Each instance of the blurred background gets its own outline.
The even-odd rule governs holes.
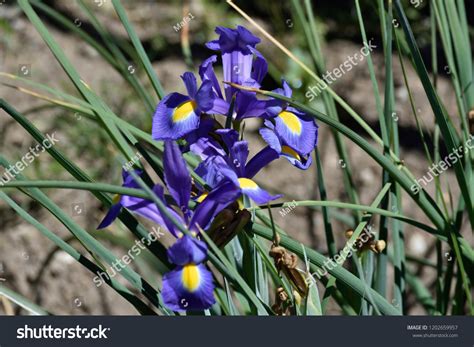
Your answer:
[[[292,85],[296,99],[308,103],[304,94],[315,81],[263,36],[224,1],[123,1],[123,4],[166,91],[185,91],[179,75],[187,71],[197,71],[200,62],[213,53],[203,45],[215,37],[214,27],[244,25],[263,40],[258,48],[269,61],[269,74],[263,82],[263,88],[269,90],[279,87],[283,77]],[[17,216],[6,204],[0,201],[0,281],[48,310],[58,314],[135,314],[135,310],[111,289],[93,285],[91,275],[32,227]],[[56,132],[61,141],[56,145],[97,181],[120,184],[120,164],[113,148],[107,145],[107,136],[91,122],[77,114],[48,107],[47,103],[13,86],[17,84],[5,75],[0,75],[0,96],[24,114],[44,133]],[[0,0],[0,72],[34,80],[77,96],[73,86],[39,35],[14,1]],[[73,32],[37,8],[35,8],[83,79],[117,114],[145,131],[151,130],[151,115],[118,73]],[[312,1],[317,23],[321,29],[324,57],[329,72],[363,47],[354,1],[350,0]],[[236,1],[237,4],[300,59],[310,65],[310,55],[304,34],[291,1]],[[394,62],[396,109],[400,129],[401,157],[416,177],[422,177],[429,170],[409,102],[397,53],[393,57]],[[287,161],[279,160],[260,173],[256,179],[271,191],[284,193],[284,201],[319,199],[315,164],[307,171],[296,171]],[[379,130],[375,100],[365,60],[330,86],[358,112],[373,129]],[[296,239],[322,253],[327,254],[321,212],[298,207],[285,216],[273,212],[277,222]],[[405,247],[411,271],[433,289],[437,271],[429,263],[435,256],[434,238],[410,226],[405,226]],[[47,194],[88,231],[93,232],[106,211],[88,192],[50,189]],[[349,201],[342,182],[342,174],[346,164],[337,156],[332,133],[322,124],[319,135],[319,144],[328,200]],[[349,158],[362,204],[370,205],[381,187],[381,170],[375,162],[351,143],[347,142]],[[20,159],[35,142],[5,113],[0,110],[0,150],[12,163]],[[432,72],[428,0],[403,2],[428,67]],[[361,6],[368,38],[378,47],[372,53],[380,88],[383,88],[384,75],[383,50],[376,1],[362,0]],[[86,0],[86,4],[118,42],[125,42],[129,39],[110,2],[106,0]],[[430,137],[434,128],[434,117],[421,85],[409,62],[405,61],[407,74],[424,132]],[[101,43],[101,38],[75,1],[44,1],[68,21],[83,29]],[[45,225],[62,237],[80,247],[68,238],[69,233],[48,213],[23,195],[12,191],[14,199]],[[44,154],[23,172],[31,179],[70,179],[60,167]],[[438,53],[438,90],[449,114],[456,114],[456,103],[441,49]],[[129,236],[118,228],[112,227],[98,236],[118,254],[123,254],[130,242]],[[345,230],[355,225],[350,211],[334,211],[333,217],[338,248],[343,248]],[[258,132],[259,121],[253,120],[245,125],[254,154],[264,145]],[[404,195],[403,211],[407,216],[429,223],[416,205]],[[343,109],[338,109],[341,121],[355,130],[360,128]],[[8,304],[0,305],[0,314],[22,314],[21,310]],[[131,59],[127,69],[131,74],[145,75],[144,71]],[[425,313],[408,295],[409,314]],[[454,172],[448,171],[440,177],[443,184],[455,183]],[[471,25],[474,21],[474,1],[465,1]],[[141,273],[151,270],[139,262],[132,264]],[[189,18],[183,28],[175,31],[177,24]],[[314,100],[313,106],[322,108],[321,100]],[[430,193],[434,193],[434,183],[426,187]],[[377,228],[378,219],[374,218],[372,224]],[[340,314],[336,306],[331,313]]]

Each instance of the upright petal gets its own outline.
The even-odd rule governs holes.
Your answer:
[[[237,183],[237,175],[234,171],[228,164],[224,158],[220,156],[213,156],[208,158],[199,164],[195,171],[199,176],[203,178],[208,185],[212,188],[216,188],[223,179],[228,178],[233,181]]]
[[[223,67],[224,81],[233,83],[241,85],[247,80],[251,78],[253,58],[253,54],[245,54],[240,51],[234,51],[230,53],[224,53],[222,57]],[[227,84],[224,86],[226,99],[229,103],[234,94],[239,90]]]
[[[208,43],[207,47],[214,50],[219,50],[223,53],[227,53],[238,50],[245,54],[251,54],[250,48],[254,48],[260,41],[260,39],[252,34],[251,32],[242,26],[237,26],[237,29],[226,28],[224,27],[218,26],[215,31],[219,35],[219,39]]]
[[[222,99],[222,95],[221,88],[219,84],[218,80],[214,71],[213,65],[216,61],[217,60],[217,56],[216,55],[212,55],[212,56],[208,58],[200,65],[199,69],[199,73],[201,78],[203,82],[207,80],[211,81],[212,85],[212,88],[217,97],[218,97]]]
[[[185,72],[181,77],[184,83],[187,90],[188,94],[191,99],[194,99],[196,95],[197,91],[197,83],[196,78],[193,73],[189,72]]]
[[[201,86],[197,92],[195,96],[195,100],[201,112],[209,112],[214,106],[214,99],[216,98],[214,93],[212,89],[212,85],[211,81],[204,81]]]
[[[238,141],[232,146],[231,151],[231,155],[232,165],[234,166],[234,170],[239,177],[243,177],[245,173],[245,167],[249,153],[248,145],[248,141]]]
[[[259,83],[261,84],[268,70],[268,64],[266,60],[263,56],[259,51],[255,49],[251,49],[255,56],[256,57],[253,63],[253,67],[251,77]]]
[[[188,97],[178,93],[172,93],[162,99],[158,105],[154,115],[152,127],[152,137],[156,140],[176,140],[194,130],[198,128],[200,120],[200,111],[196,102]]]
[[[167,251],[169,261],[174,264],[182,266],[190,263],[194,263],[196,264],[204,262],[207,256],[207,246],[204,242],[197,239],[188,235],[184,235],[183,237],[178,239]]]
[[[174,311],[204,310],[210,308],[216,301],[213,294],[214,286],[211,272],[206,268],[204,264],[189,264],[184,266],[180,266],[174,270],[167,273],[163,276],[162,296],[165,306]]]
[[[190,199],[192,182],[191,184],[191,178],[187,168],[186,164],[178,145],[174,142],[169,140],[165,142],[163,163],[164,167],[164,176],[166,184],[170,193],[185,215],[188,211],[188,204]]]

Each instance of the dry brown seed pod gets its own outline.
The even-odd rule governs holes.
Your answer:
[[[386,247],[386,242],[383,240],[378,240],[375,245],[376,249],[379,252],[377,253],[381,253]]]

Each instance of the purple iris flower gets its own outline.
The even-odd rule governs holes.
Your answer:
[[[266,128],[261,128],[260,133],[269,146],[280,154],[285,157],[294,165],[305,170],[311,163],[311,153],[317,144],[318,132],[318,127],[313,120],[304,113],[290,106],[284,102],[280,102],[278,105],[269,107],[267,110],[270,119],[265,121]],[[283,80],[283,89],[278,89],[273,91],[290,98],[292,94],[292,90],[286,81]]]
[[[170,262],[177,265],[175,269],[165,274],[163,280],[162,296],[165,305],[169,308],[177,311],[182,310],[200,310],[207,309],[215,303],[213,294],[214,286],[212,280],[212,275],[203,263],[207,255],[207,246],[203,242],[188,235],[183,235],[179,230],[173,233],[179,237],[176,243],[168,249],[168,257]],[[188,208],[191,197],[192,182],[183,157],[177,144],[171,141],[166,141],[164,155],[164,175],[166,184],[171,195],[183,213],[183,217],[175,216],[178,221],[196,234],[207,228],[218,213],[239,197],[239,191],[231,181],[225,179],[206,196],[199,200],[198,206],[192,211]]]
[[[165,306],[174,311],[191,310],[202,310],[210,308],[216,301],[213,294],[214,288],[212,274],[203,263],[207,256],[207,245],[203,242],[191,236],[185,235],[177,240],[168,250],[168,258],[170,262],[177,265],[175,269],[167,273],[163,277],[162,296]]]
[[[265,59],[262,55],[255,47],[261,40],[255,36],[241,25],[236,29],[217,27],[215,32],[219,35],[219,39],[207,43],[207,47],[213,50],[221,51],[224,77],[225,82],[231,82],[248,87],[256,88],[260,88],[260,84],[267,73],[268,65]],[[216,63],[217,58],[214,54],[202,64],[199,72],[203,81],[208,80],[213,83],[213,90],[215,97],[215,104],[219,106],[221,110],[228,109],[234,94],[236,98],[233,117],[237,120],[253,117],[260,117],[265,115],[265,109],[274,104],[274,100],[259,100],[254,92],[237,89],[229,85],[225,85],[225,98],[224,98],[213,69],[213,63]]]
[[[255,36],[245,28],[237,25],[237,29],[234,29],[218,26],[215,31],[219,36],[218,40],[210,41],[205,45],[212,50],[221,51],[222,57],[224,80],[228,82],[232,82],[241,85],[251,78],[260,83],[266,73],[267,66],[266,62],[255,67],[260,69],[258,72],[252,73],[254,55],[256,51],[255,47],[260,42],[259,38]],[[233,95],[237,91],[232,87],[226,84],[225,88],[226,100],[230,101]],[[254,78],[254,77],[261,77],[260,81]],[[259,58],[265,60],[259,53]]]
[[[178,240],[168,251],[169,261],[178,266],[163,276],[163,299],[166,306],[174,310],[201,310],[209,308],[215,301],[213,294],[214,286],[212,282],[212,275],[203,263],[207,255],[207,247],[203,242],[182,233],[178,227],[164,214],[157,207],[153,201],[146,199],[127,196],[121,196],[111,208],[98,228],[103,228],[111,224],[117,217],[123,207],[166,227]],[[223,180],[210,192],[199,200],[197,206],[193,211],[189,207],[191,197],[192,181],[184,159],[178,145],[172,141],[166,141],[164,151],[164,180],[170,194],[181,213],[177,212],[165,199],[163,186],[154,185],[153,190],[156,195],[165,205],[167,210],[176,221],[196,235],[203,230],[207,229],[216,215],[240,196],[240,191],[231,180]],[[140,188],[128,171],[123,171],[123,186],[131,188]],[[135,172],[140,175],[140,171]]]
[[[221,137],[228,151],[225,156],[216,155],[207,157],[196,169],[195,172],[204,179],[210,187],[219,186],[221,182],[230,180],[239,190],[239,192],[249,197],[258,204],[265,204],[270,201],[280,198],[283,195],[277,195],[273,196],[259,186],[253,179],[254,175],[262,168],[271,161],[278,158],[278,153],[274,151],[264,158],[258,157],[263,160],[251,160],[247,163],[249,153],[247,141],[238,141],[238,133],[232,129],[222,129],[216,131]]]

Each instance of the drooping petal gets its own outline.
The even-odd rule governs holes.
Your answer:
[[[164,227],[176,237],[179,233],[178,228],[165,216],[161,212],[153,201],[131,196],[123,196],[121,199],[122,206],[139,215]],[[163,187],[157,184],[153,188],[155,195],[165,204],[164,192]],[[174,210],[169,207],[166,207],[167,211],[175,220],[184,225],[184,222],[181,216]]]
[[[259,130],[259,132],[262,137],[267,144],[274,150],[279,153],[281,153],[281,145],[280,140],[276,134],[275,135],[275,131],[269,128],[264,127]]]
[[[260,133],[262,137],[269,146],[272,149],[280,156],[286,158],[291,164],[300,169],[305,170],[311,165],[312,159],[310,154],[305,155],[297,152],[289,146],[281,139],[278,136],[275,132],[274,127],[269,121],[266,121],[265,124],[268,128],[265,127],[260,129]],[[256,169],[249,165],[252,163],[248,162],[249,169],[246,168],[247,177],[253,177],[249,175],[251,171]],[[264,161],[267,155],[271,157],[271,154],[266,154],[263,158],[255,161],[256,165]],[[255,158],[261,153],[265,151],[265,149],[255,156]],[[268,160],[271,158],[267,158]]]
[[[274,149],[271,146],[267,146],[259,152],[249,161],[245,167],[245,177],[249,178],[253,178],[260,170],[274,160],[279,158],[279,152]]]
[[[283,146],[281,156],[287,159],[291,164],[300,169],[305,170],[309,168],[311,166],[312,162],[312,158],[311,154],[304,156],[297,153],[291,148],[287,146]]]
[[[272,200],[278,199],[278,198],[282,197],[282,194],[273,196],[266,191],[259,187],[257,183],[251,179],[247,178],[239,178],[238,181],[241,189],[243,193],[249,197],[258,204],[265,204]]]
[[[202,263],[206,259],[207,255],[207,246],[204,242],[197,239],[188,235],[184,235],[184,236],[180,238],[169,248],[167,252],[169,261],[174,264],[178,265],[183,266],[189,263],[196,263],[194,264]]]
[[[190,229],[198,232],[201,229],[206,230],[213,220],[215,216],[230,204],[236,200],[241,194],[239,187],[233,182],[229,180],[225,180],[216,188],[211,191],[199,204],[196,208],[190,223]]]
[[[119,215],[122,207],[122,202],[123,198],[119,195],[116,195],[114,198],[113,204],[104,218],[99,225],[97,229],[102,229],[108,227]],[[134,179],[130,172],[122,168],[122,178],[123,182],[121,186],[129,188],[139,188],[139,186]],[[141,176],[142,172],[141,170],[132,170],[139,176]]]
[[[189,72],[185,72],[181,77],[184,83],[187,90],[188,94],[191,99],[194,99],[196,95],[197,91],[197,83],[196,78],[193,73]]]
[[[188,97],[178,93],[172,93],[162,99],[158,105],[153,118],[152,133],[153,139],[158,140],[176,140],[186,134],[198,128],[200,120],[200,111],[196,102]]]
[[[112,224],[115,219],[119,216],[122,207],[121,203],[117,203],[113,205],[112,205],[108,212],[97,228],[98,229],[102,229],[107,227]]]
[[[214,286],[211,272],[206,268],[204,264],[189,264],[184,266],[180,266],[174,270],[167,273],[163,276],[162,296],[165,306],[174,311],[204,310],[210,308],[216,301],[213,294]]]
[[[297,152],[299,153],[306,154],[310,153],[316,145],[317,135],[318,128],[312,119],[310,119],[301,115],[297,115],[297,110],[288,107],[287,109],[279,113],[275,120],[275,131],[280,138],[287,144]]]
[[[189,173],[184,159],[178,145],[174,141],[166,140],[164,147],[164,154],[163,161],[165,182],[171,195],[185,215],[188,213],[188,204],[190,199],[192,182],[191,181],[191,177]]]
[[[161,212],[153,201],[147,200],[142,199],[134,197],[124,196],[124,202],[129,210],[159,225],[164,227],[171,233],[175,236],[179,236],[179,229],[165,216],[163,216]],[[178,222],[184,225],[184,221],[183,221],[181,216],[172,209],[168,207],[167,208],[168,213],[172,215]]]

